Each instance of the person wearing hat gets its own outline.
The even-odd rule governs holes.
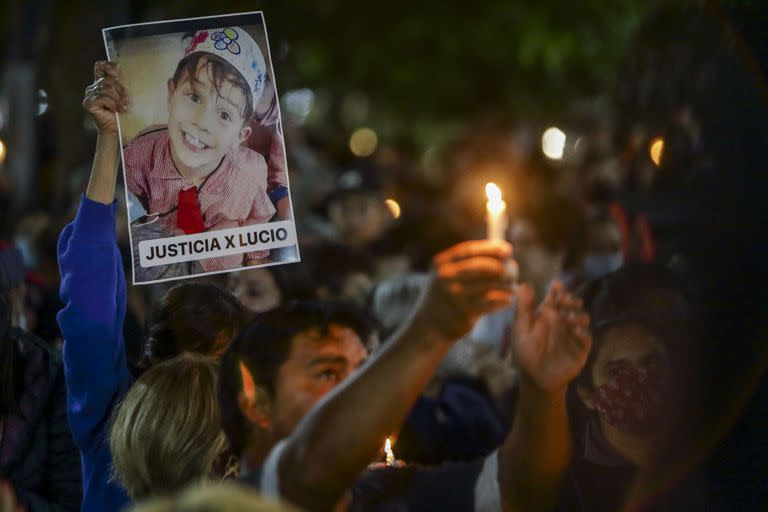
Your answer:
[[[320,209],[330,222],[339,241],[350,246],[363,248],[376,240],[391,226],[393,219],[392,215],[385,202],[384,187],[382,183],[382,178],[378,174],[381,170],[374,167],[362,167],[358,169],[350,169],[342,173],[337,179],[333,189],[321,203]]]
[[[0,510],[10,502],[30,512],[55,511],[79,511],[81,502],[81,474],[78,451],[72,438],[66,415],[66,390],[60,356],[45,342],[19,327],[19,297],[23,297],[23,287],[25,272],[21,252],[0,240],[0,497]]]
[[[264,156],[242,145],[252,134],[251,121],[262,94],[267,77],[265,61],[259,46],[240,26],[199,31],[194,34],[168,83],[168,123],[164,126],[153,126],[140,133],[123,148],[127,187],[150,215],[144,222],[157,222],[168,231],[168,236],[232,228],[269,222],[276,212],[275,204],[289,196],[284,173],[270,177]],[[256,251],[243,254],[203,259],[201,265],[204,272],[220,271],[261,262],[269,255],[269,251]],[[116,102],[121,103],[119,92],[125,92],[118,79],[109,82],[117,91]]]

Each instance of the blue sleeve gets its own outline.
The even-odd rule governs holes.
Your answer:
[[[57,318],[64,338],[63,357],[68,394],[68,414],[73,437],[83,454],[98,448],[103,441],[110,414],[116,402],[125,392],[132,382],[125,358],[122,331],[126,310],[126,291],[124,274],[116,238],[115,224],[116,204],[106,205],[92,201],[83,196],[76,218],[62,230],[57,250],[61,277],[60,295],[64,306]]]
[[[276,206],[278,201],[289,195],[289,192],[287,187],[280,185],[269,191],[268,190],[268,195],[272,203]]]

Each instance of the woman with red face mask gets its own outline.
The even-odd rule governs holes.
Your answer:
[[[584,369],[571,386],[569,409],[573,442],[572,462],[564,481],[559,510],[596,512],[620,510],[638,470],[645,468],[651,463],[659,437],[667,426],[670,415],[667,409],[668,399],[677,389],[681,371],[671,372],[680,352],[685,350],[692,332],[691,310],[678,277],[669,270],[655,265],[638,264],[625,267],[590,283],[583,294],[585,308],[590,315],[593,346]]]

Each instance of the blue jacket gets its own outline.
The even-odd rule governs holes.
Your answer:
[[[83,477],[83,512],[104,512],[119,511],[129,504],[129,498],[117,484],[110,481],[112,458],[108,442],[108,423],[114,407],[123,397],[134,381],[127,367],[122,329],[126,313],[126,284],[115,231],[116,204],[104,205],[83,197],[75,220],[62,231],[57,249],[61,276],[60,292],[64,307],[57,316],[64,339],[63,358],[67,388],[67,411],[73,437],[80,451]]]

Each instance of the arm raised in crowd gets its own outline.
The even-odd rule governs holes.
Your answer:
[[[435,257],[435,270],[418,306],[408,322],[357,374],[336,388],[305,417],[283,447],[277,463],[280,496],[312,510],[327,510],[332,508],[380,450],[387,435],[398,430],[412,406],[445,354],[459,338],[469,331],[477,318],[483,314],[508,306],[513,299],[512,282],[505,270],[505,263],[512,255],[511,246],[504,242],[473,241],[460,244]]]
[[[128,98],[125,90],[119,80],[119,71],[117,66],[113,63],[101,61],[95,64],[94,72],[95,80],[93,84],[86,89],[86,95],[83,101],[83,106],[92,116],[98,128],[97,143],[89,182],[86,193],[86,197],[91,200],[106,205],[111,205],[114,201],[119,158],[120,154],[116,113],[126,111],[128,104]]]
[[[99,129],[99,137],[87,194],[81,201],[75,221],[65,227],[60,237],[58,247],[59,266],[62,279],[60,291],[64,307],[57,316],[64,338],[63,357],[69,396],[70,421],[74,437],[82,451],[94,440],[88,439],[93,427],[106,421],[119,383],[127,378],[127,369],[122,342],[122,325],[125,314],[125,298],[116,291],[120,288],[125,289],[124,275],[116,240],[115,220],[116,208],[114,197],[119,148],[116,123],[117,100],[113,96],[117,94],[114,65],[102,62],[95,65],[95,83],[88,87],[83,105],[93,115]]]
[[[555,282],[537,311],[534,293],[529,284],[520,287],[512,348],[513,361],[520,370],[519,396],[512,429],[500,451],[499,479],[502,507],[505,512],[552,511],[557,504],[562,478],[570,462],[571,438],[566,402],[567,385],[580,373],[585,364],[591,347],[591,337],[588,330],[589,318],[582,310],[581,301],[564,291],[562,284]]]

